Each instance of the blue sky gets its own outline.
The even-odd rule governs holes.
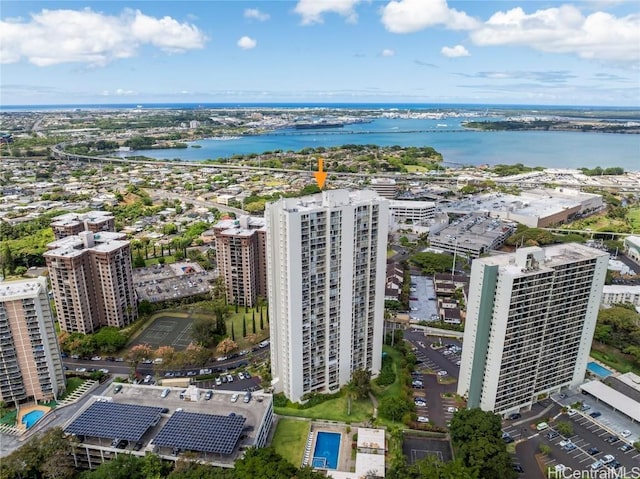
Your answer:
[[[0,103],[4,105],[191,102],[382,102],[640,106],[640,10],[638,1],[595,0],[574,2],[536,1],[357,0],[241,1],[48,1],[36,2],[3,0],[0,15]]]

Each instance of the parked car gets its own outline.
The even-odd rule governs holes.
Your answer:
[[[141,450],[143,446],[143,442],[141,441],[137,441],[134,446],[133,449],[135,451],[139,451]]]
[[[521,418],[522,417],[520,413],[512,413],[509,417],[510,420],[516,420]]]
[[[600,450],[598,448],[594,447],[591,448],[587,450],[587,452],[590,455],[596,455],[600,453]]]
[[[631,435],[631,431],[629,430],[624,430],[620,432],[620,435],[624,438],[626,438],[630,436]]]
[[[622,451],[625,452],[629,451],[633,449],[633,446],[629,444],[625,443],[625,444],[618,448]]]
[[[569,439],[563,439],[559,444],[560,447],[564,447],[573,442]]]
[[[581,412],[582,410],[583,412],[588,410],[591,409],[591,406],[585,403],[586,404],[583,404],[580,408]]]
[[[91,357],[91,360],[94,361],[101,361],[102,359],[102,357],[100,356],[95,356]]]
[[[170,388],[165,388],[161,393],[161,398],[166,398],[170,392]]]
[[[418,416],[417,418],[417,422],[424,423],[430,422],[429,421],[428,417],[422,416]]]
[[[613,435],[610,436],[606,438],[608,439],[605,439],[605,442],[612,444],[613,444],[620,440],[619,439],[617,436]]]
[[[513,464],[513,468],[516,472],[520,473],[524,473],[524,471],[523,467],[519,464]]]
[[[576,449],[578,447],[574,444],[572,443],[568,443],[563,449],[566,451],[572,451]]]
[[[78,367],[74,370],[77,372],[87,372],[87,368],[83,367]]]
[[[209,390],[205,393],[204,398],[205,400],[209,400],[211,399],[213,395],[213,391]]]
[[[591,413],[590,412],[590,416],[593,418],[597,418],[601,416],[602,415],[599,411],[595,411]]]
[[[559,433],[555,431],[551,431],[545,435],[549,439],[553,439],[559,436]]]
[[[116,394],[122,390],[123,386],[121,384],[117,384],[114,388],[114,394]]]
[[[104,374],[109,374],[109,369],[105,368],[100,368],[99,371]]]
[[[239,395],[238,393],[234,393],[231,398],[231,402],[237,402]]]

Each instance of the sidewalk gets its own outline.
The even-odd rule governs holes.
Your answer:
[[[95,380],[86,380],[76,389],[68,396],[63,400],[59,402],[57,407],[61,407],[69,405],[74,403],[80,399],[84,394],[95,387],[99,382]]]

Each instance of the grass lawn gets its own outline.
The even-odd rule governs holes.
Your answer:
[[[145,260],[145,266],[150,266],[154,265],[159,264],[159,261],[160,257],[156,257],[154,258],[150,258]],[[175,256],[171,255],[165,255],[164,258],[164,264],[172,264],[176,262]]]
[[[260,309],[256,308],[249,308],[246,314],[244,306],[238,306],[238,313],[235,313],[235,305],[229,305],[230,315],[226,322],[227,332],[227,336],[231,338],[232,324],[236,342],[239,350],[247,349],[265,339],[269,336],[269,326],[267,318],[267,307],[262,305],[263,323],[264,329],[260,329]],[[204,316],[211,316],[209,300],[188,305],[182,310],[187,310],[193,317]],[[253,312],[255,311],[256,338],[254,342],[249,341],[253,332]],[[245,318],[247,336],[243,338],[243,318]]]
[[[271,446],[272,445],[276,451],[295,466],[299,467],[302,460],[306,442],[310,428],[310,421],[283,418],[279,418]]]
[[[67,383],[66,390],[63,396],[60,398],[61,400],[67,397],[83,384],[85,380],[81,378],[75,377],[68,377],[67,379]]]
[[[614,348],[604,345],[597,344],[594,342],[592,346],[591,356],[617,371],[624,373],[631,371],[640,376],[640,367],[637,366],[622,353]]]
[[[426,172],[430,171],[429,168],[423,167],[425,166],[413,165],[405,165],[405,167],[408,173],[422,172]]]
[[[398,365],[401,360],[401,354],[393,348],[385,345],[382,351],[392,358],[393,362],[393,368],[396,374],[396,380],[390,385],[382,387],[379,386],[372,380],[372,391],[376,398],[380,401],[386,397],[390,396],[395,397],[399,396],[402,388],[400,382],[398,374]]]
[[[347,416],[348,406],[348,402],[346,396],[341,396],[337,398],[328,400],[316,406],[305,409],[299,409],[287,407],[274,407],[274,412],[279,415],[300,417],[304,417],[314,419],[323,419],[343,422],[347,423],[356,422],[362,422],[370,419],[373,413],[373,405],[369,399],[358,400],[352,401],[351,410],[351,414]]]
[[[14,426],[16,422],[17,411],[14,407],[13,409],[7,409],[5,413],[0,418],[0,424],[6,424],[4,425]]]
[[[632,229],[636,233],[640,232],[640,207],[630,207],[628,210],[627,217],[631,224]]]

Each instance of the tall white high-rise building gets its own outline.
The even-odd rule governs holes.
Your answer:
[[[577,387],[584,379],[608,264],[608,253],[573,243],[543,247],[520,248],[515,253],[473,260],[458,393],[467,397],[469,407],[476,407],[501,414],[506,414],[529,408],[541,395],[559,391],[562,387]]]
[[[65,379],[62,360],[54,323],[54,319],[50,304],[46,277],[6,282],[0,282],[0,400],[10,404],[17,404],[26,400],[39,400],[46,401],[56,399],[65,391]]]
[[[283,392],[291,401],[300,401],[306,393],[335,391],[350,381],[352,372],[359,369],[370,370],[375,377],[380,371],[383,336],[385,272],[389,211],[388,202],[372,191],[329,190],[316,195],[299,198],[286,198],[267,205],[265,215],[267,226],[267,259],[272,378],[275,391]]]

